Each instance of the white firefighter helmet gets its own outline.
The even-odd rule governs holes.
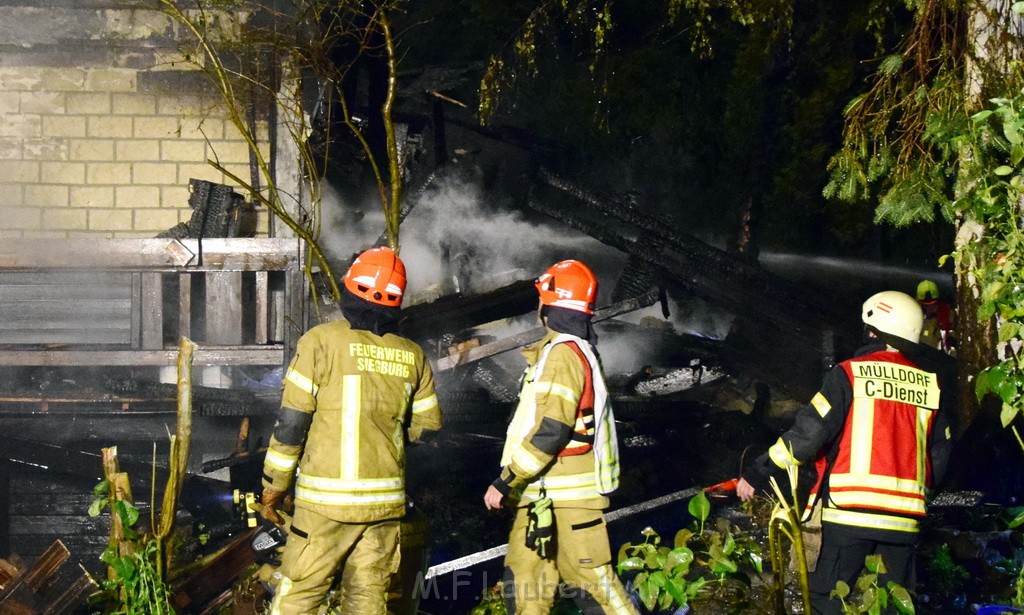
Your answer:
[[[918,344],[924,320],[922,309],[916,300],[903,292],[895,291],[883,291],[872,296],[863,304],[862,313],[862,319],[865,324],[881,332],[896,336]]]

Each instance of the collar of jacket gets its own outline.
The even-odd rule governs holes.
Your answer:
[[[873,342],[858,348],[854,354],[854,357],[858,357],[879,351],[889,349],[897,352],[899,350],[893,349],[883,342]]]
[[[559,333],[550,329],[546,329],[546,335],[537,342],[526,347],[521,350],[521,353],[524,357],[529,365],[535,364],[539,357],[541,350],[556,337]]]

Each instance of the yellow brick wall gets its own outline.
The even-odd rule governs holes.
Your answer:
[[[131,68],[0,66],[0,220],[0,237],[150,237],[190,218],[187,184],[190,177],[234,186],[232,181],[205,162],[215,157],[232,172],[248,181],[248,151],[233,125],[215,114],[213,101],[191,94],[143,91],[139,86],[141,70]],[[268,220],[265,208],[260,207],[259,235],[267,235]],[[259,131],[267,135],[265,124]]]

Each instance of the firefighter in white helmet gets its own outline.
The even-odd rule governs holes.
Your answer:
[[[553,265],[536,281],[540,302],[540,316],[548,331],[544,338],[522,351],[528,363],[518,403],[504,444],[500,476],[488,489],[483,499],[488,509],[499,509],[507,499],[517,508],[505,561],[504,596],[509,612],[519,615],[546,615],[550,610],[560,580],[571,588],[577,605],[587,614],[632,614],[636,612],[614,570],[603,512],[608,506],[608,494],[617,489],[619,477],[617,439],[608,393],[593,344],[597,341],[590,324],[597,293],[597,280],[591,270],[580,261],[568,260]]]
[[[820,513],[821,536],[819,557],[808,559],[812,612],[820,614],[841,614],[841,602],[828,596],[839,580],[853,586],[869,554],[881,555],[888,572],[879,578],[880,587],[891,580],[913,591],[915,582],[914,549],[929,489],[943,478],[951,447],[951,431],[942,391],[944,384],[936,374],[922,369],[896,348],[918,344],[923,320],[922,310],[914,298],[899,291],[877,292],[863,304],[862,315],[869,341],[853,358],[839,364],[828,373],[819,392],[797,413],[794,424],[772,447],[745,470],[736,490],[742,500],[750,500],[757,490],[766,490],[770,475],[781,481],[787,467],[813,462],[818,476],[805,510],[805,521],[813,524]]]
[[[275,508],[295,482],[295,512],[279,570],[283,576],[271,606],[271,615],[316,614],[338,570],[342,573],[342,613],[353,615],[384,615],[389,579],[398,570],[400,521],[405,512],[404,446],[441,429],[441,417],[430,368],[419,345],[393,333],[406,284],[404,263],[388,248],[374,248],[359,255],[346,274],[341,305],[344,318],[317,326],[302,336],[286,374],[282,402],[264,465],[262,508],[264,517],[277,523],[282,521]]]

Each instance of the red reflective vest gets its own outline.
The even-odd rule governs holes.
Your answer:
[[[939,385],[935,374],[922,370],[899,353],[881,350],[843,362],[841,366],[849,381],[853,396],[838,444],[838,451],[828,476],[828,494],[822,514],[823,521],[882,530],[917,532],[919,519],[926,514],[926,490],[931,484],[931,470],[928,451],[928,444],[939,405]],[[819,477],[816,494],[828,462],[822,457],[815,461]]]
[[[584,367],[584,385],[580,395],[579,405],[577,409],[573,431],[570,441],[562,451],[558,453],[557,457],[563,457],[581,455],[590,452],[593,448],[592,444],[594,440],[595,427],[594,422],[594,393],[592,369],[587,359],[575,342],[566,342],[567,346],[577,355]]]

